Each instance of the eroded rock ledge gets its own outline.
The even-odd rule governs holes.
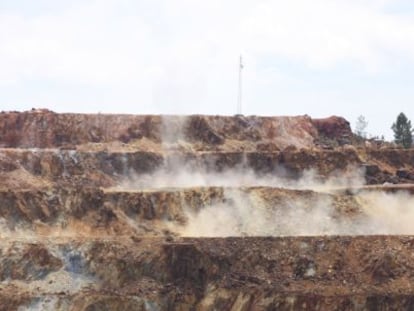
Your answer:
[[[177,116],[81,114],[61,114],[35,109],[28,112],[4,112],[0,114],[0,310],[58,310],[67,311],[124,310],[156,311],[273,310],[414,310],[414,237],[402,235],[412,233],[414,178],[414,151],[398,149],[386,143],[356,141],[346,120],[342,118],[313,119],[308,116],[288,117],[226,116]]]
[[[242,310],[374,310],[382,309],[409,310],[413,307],[414,297],[411,288],[407,285],[414,281],[412,252],[414,243],[413,237],[397,236],[392,237],[373,236],[369,237],[310,237],[183,239],[167,242],[163,239],[119,240],[55,243],[51,243],[46,251],[41,243],[35,242],[28,246],[21,242],[2,242],[1,252],[10,258],[13,269],[20,269],[21,263],[13,259],[19,251],[24,257],[29,247],[36,252],[47,252],[43,256],[53,259],[42,262],[42,276],[27,274],[23,269],[20,275],[28,281],[27,285],[14,282],[0,285],[1,310],[17,310],[17,306],[51,306],[59,310],[98,310],[104,308],[111,310]],[[92,288],[85,279],[84,290],[69,296],[70,288],[62,288],[55,291],[52,276],[63,262],[62,270],[75,271],[99,283],[100,290]],[[51,283],[42,294],[29,285],[33,277],[39,279],[36,284],[43,286],[42,281]],[[37,256],[29,256],[24,266],[39,266]],[[58,253],[61,259],[53,257],[52,253]]]
[[[178,116],[140,115],[77,114],[59,114],[46,110],[34,110],[26,112],[4,112],[0,114],[0,146],[5,147],[36,148],[45,148],[62,147],[71,148],[75,146],[90,143],[107,143],[117,141],[128,143],[138,140],[146,139],[156,144],[181,140],[186,141],[200,150],[223,149],[237,149],[255,146],[264,149],[283,149],[288,146],[303,147],[308,148],[314,146],[315,140],[321,137],[326,137],[341,145],[351,142],[352,134],[349,124],[345,119],[338,117],[333,117],[325,119],[312,119],[308,116],[288,117],[226,116],[212,116],[200,115]]]

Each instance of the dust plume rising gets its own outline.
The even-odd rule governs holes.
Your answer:
[[[226,191],[226,203],[211,205],[197,211],[189,209],[185,212],[189,220],[183,227],[176,227],[177,232],[182,236],[201,237],[256,236],[304,236],[339,235],[414,235],[414,229],[412,225],[414,221],[414,197],[407,193],[363,192],[355,195],[354,205],[339,207],[334,197],[322,195],[318,198],[313,199],[297,197],[276,204],[270,205],[254,195],[247,195],[237,190]],[[347,214],[346,208],[354,209],[351,214]]]
[[[414,197],[406,192],[387,193],[382,191],[352,191],[365,185],[365,172],[355,167],[350,167],[327,176],[321,176],[314,170],[303,171],[300,178],[292,178],[282,166],[266,174],[256,172],[244,161],[231,168],[218,171],[196,162],[186,161],[178,157],[167,159],[163,167],[150,174],[130,174],[117,186],[118,190],[144,191],[151,189],[174,191],[178,192],[186,188],[217,187],[223,189],[223,199],[216,202],[205,203],[200,206],[188,206],[183,203],[183,222],[166,221],[170,230],[182,236],[202,237],[249,236],[297,236],[342,235],[414,234]],[[162,138],[167,150],[177,143],[185,144],[186,119],[173,118],[163,120]]]
[[[364,185],[364,172],[353,167],[350,168],[337,174],[333,174],[327,178],[322,178],[313,170],[305,170],[300,179],[293,179],[288,177],[283,167],[279,167],[276,171],[266,174],[258,174],[244,163],[242,163],[235,167],[218,172],[213,170],[190,164],[186,164],[181,161],[174,160],[166,166],[148,174],[130,174],[122,180],[116,188],[127,190],[137,190],[171,188],[212,187],[273,187],[295,189],[308,189],[321,191],[336,188],[347,188],[352,186],[356,187]]]
[[[368,230],[370,234],[399,235],[410,235],[414,234],[414,195],[404,191],[395,193],[388,193],[376,191],[377,192],[365,192],[357,196],[359,202],[369,221],[367,223]]]
[[[170,230],[182,236],[201,237],[251,236],[297,236],[342,235],[414,234],[414,197],[406,192],[387,193],[380,190],[352,192],[354,188],[362,187],[364,183],[363,172],[354,168],[322,180],[314,171],[305,171],[301,179],[293,180],[275,174],[259,175],[249,168],[242,168],[216,172],[191,168],[184,166],[173,170],[161,169],[150,175],[136,176],[125,181],[120,187],[126,189],[142,190],[149,189],[165,189],[179,191],[184,188],[205,187],[223,187],[224,197],[221,201],[199,207],[183,206],[185,224],[168,223]],[[274,191],[280,194],[269,197]]]

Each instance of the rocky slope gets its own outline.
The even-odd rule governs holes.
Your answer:
[[[15,310],[18,304],[24,310],[282,310],[411,310],[414,302],[410,285],[414,282],[412,253],[413,237],[324,237],[210,238],[198,239],[188,238],[167,242],[162,239],[119,240],[47,241],[47,249],[43,242],[2,242],[3,268],[0,273],[3,283],[0,293],[2,303],[1,310]],[[6,282],[10,275],[14,279]]]
[[[0,119],[0,310],[289,310],[412,310],[414,305],[413,246],[412,212],[414,187],[409,182],[414,179],[414,151],[398,149],[376,142],[357,144],[347,121],[342,118],[313,119],[307,116],[291,117],[158,116],[57,114],[46,110],[34,110],[27,112],[2,112]]]

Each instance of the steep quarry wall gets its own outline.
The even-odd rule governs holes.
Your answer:
[[[166,242],[161,239],[125,240],[90,240],[81,244],[77,242],[49,242],[47,251],[39,241],[28,246],[22,242],[2,243],[1,248],[2,254],[8,258],[8,265],[16,280],[2,285],[0,310],[17,310],[16,305],[25,310],[108,310],[318,310],[411,310],[414,302],[412,292],[408,285],[413,283],[412,237],[393,237],[376,236],[372,237],[319,237],[182,239],[172,242]],[[71,283],[79,276],[77,286],[84,289],[77,291]],[[44,296],[39,290],[48,291],[48,296]],[[96,287],[96,279],[100,280],[100,286]]]
[[[335,140],[341,140],[352,135],[349,125],[343,118],[335,118],[314,120],[307,116],[289,117],[274,117],[238,116],[234,117],[193,115],[188,116],[120,115],[114,115],[98,114],[94,115],[80,114],[58,114],[45,110],[35,110],[27,112],[4,112],[0,114],[0,146],[5,147],[36,148],[71,147],[88,143],[103,143],[117,141],[128,143],[134,140],[145,138],[156,143],[186,140],[192,143],[200,143],[204,151],[227,143],[229,148],[233,147],[246,148],[249,144],[241,146],[229,146],[232,141],[250,142],[250,145],[264,144],[261,148],[272,147],[282,149],[288,146],[303,147],[311,147],[318,136],[323,135]]]
[[[201,310],[410,310],[414,308],[413,248],[414,194],[414,151],[369,144],[353,145],[354,139],[348,122],[340,117],[313,119],[308,116],[288,117],[226,116],[176,116],[80,114],[59,114],[46,110],[34,110],[27,112],[1,112],[0,120],[0,310],[83,310]]]

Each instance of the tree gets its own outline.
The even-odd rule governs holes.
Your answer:
[[[398,116],[396,121],[391,127],[394,132],[394,140],[397,144],[401,144],[404,148],[410,148],[412,144],[412,132],[413,132],[410,119],[409,121],[403,112],[401,112]]]
[[[355,133],[359,136],[363,138],[366,138],[367,134],[365,130],[368,124],[368,122],[363,115],[360,115],[357,119],[355,129]]]

